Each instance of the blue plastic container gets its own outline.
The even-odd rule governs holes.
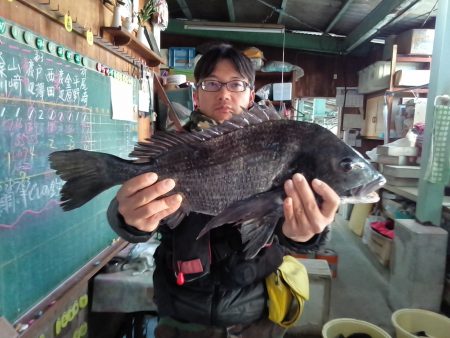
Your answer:
[[[179,69],[194,69],[194,60],[196,52],[195,47],[169,47],[169,67]]]

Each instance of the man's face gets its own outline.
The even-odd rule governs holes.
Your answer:
[[[242,113],[242,107],[249,108],[253,103],[255,95],[254,90],[247,87],[243,92],[233,92],[228,90],[225,85],[216,92],[208,92],[204,90],[199,86],[194,95],[197,105],[197,106],[201,113],[220,123],[229,119],[234,115]],[[242,77],[231,62],[228,60],[220,60],[217,64],[213,72],[207,77],[199,81],[213,80],[225,83],[236,80],[241,80],[248,83],[248,79]]]

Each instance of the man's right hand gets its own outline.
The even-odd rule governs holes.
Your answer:
[[[180,207],[183,197],[179,194],[170,195],[162,198],[160,197],[172,190],[175,186],[175,181],[172,179],[167,179],[157,182],[158,178],[157,174],[153,173],[145,173],[129,180],[124,183],[117,193],[116,198],[118,202],[118,210],[127,224],[145,232],[153,232],[158,226],[161,220],[174,212]]]

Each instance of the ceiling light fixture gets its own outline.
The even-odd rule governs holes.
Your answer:
[[[191,22],[193,21],[184,23],[184,29],[189,30],[217,31],[247,32],[260,33],[284,33],[286,28],[282,25],[272,24],[259,24],[241,23],[213,22]]]

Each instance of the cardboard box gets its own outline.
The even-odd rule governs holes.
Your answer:
[[[358,81],[358,89],[359,93],[370,93],[389,88],[391,72],[391,61],[377,61],[358,72],[359,76]],[[407,74],[403,83],[412,82],[411,77],[408,77],[409,72],[415,70],[419,67],[419,63],[409,62],[397,62],[395,70],[397,72],[401,71]],[[423,80],[429,73],[422,71],[422,73],[419,72],[421,79],[413,79],[421,84],[428,83],[427,80]],[[401,80],[401,75],[398,75],[399,81]],[[406,85],[408,84],[401,84]]]
[[[402,69],[404,70],[399,70],[395,72],[394,79],[394,86],[421,86],[425,85],[429,83],[430,75],[430,70],[412,69]]]
[[[359,94],[358,89],[358,87],[336,87],[336,106],[343,107],[344,105],[344,99],[345,101],[345,107],[363,107],[364,103],[364,95]]]
[[[369,228],[368,246],[375,255],[377,259],[382,265],[386,266],[389,264],[392,247],[393,240],[380,234],[374,230],[370,226]]]
[[[291,81],[286,83],[274,83],[273,86],[273,100],[276,101],[287,101],[291,100],[292,96],[292,85]]]
[[[432,55],[435,31],[434,29],[411,29],[413,30],[406,31],[399,35],[396,40],[397,46],[397,53],[400,54],[428,55]]]

